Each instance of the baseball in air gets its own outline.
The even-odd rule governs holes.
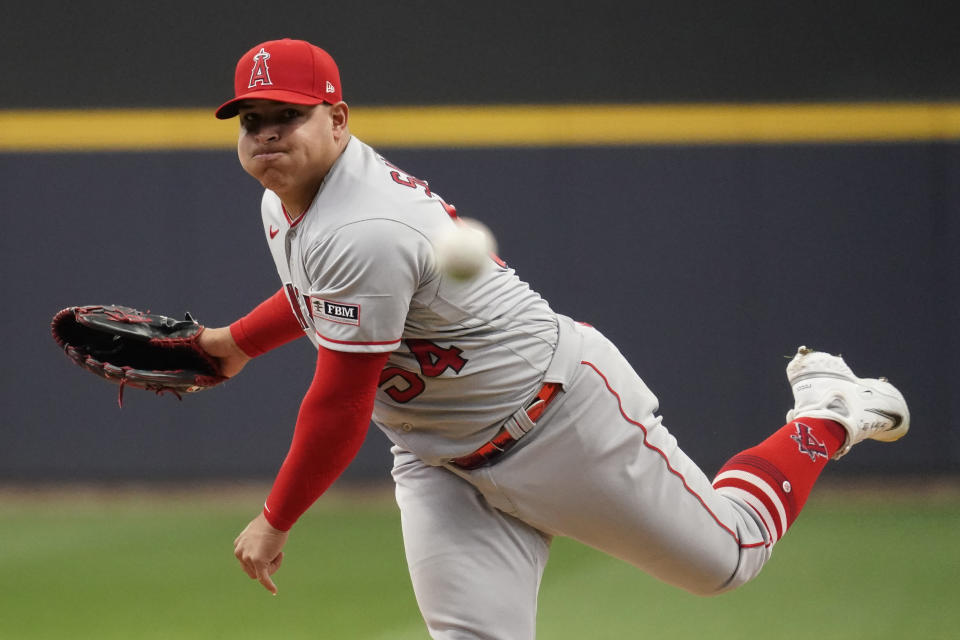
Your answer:
[[[493,262],[491,257],[496,251],[496,242],[490,230],[483,224],[475,219],[459,218],[457,225],[438,238],[435,245],[435,250],[440,270],[446,275],[457,280],[468,280],[474,278],[492,266]]]

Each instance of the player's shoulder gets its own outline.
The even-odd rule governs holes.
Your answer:
[[[369,145],[354,137],[350,141],[340,159],[334,166],[327,178],[321,195],[324,199],[363,203],[366,207],[383,208],[395,211],[428,203],[436,203],[436,198],[427,182],[405,172]]]
[[[321,235],[315,235],[304,251],[303,260],[306,271],[314,282],[335,283],[356,280],[375,280],[379,289],[388,289],[398,283],[426,283],[436,276],[434,253],[431,242],[422,231],[394,219],[368,217],[340,225]]]
[[[328,175],[315,202],[319,215],[326,223],[341,226],[360,222],[364,220],[389,220],[418,229],[433,226],[437,221],[449,217],[445,210],[441,199],[431,191],[427,183],[403,172],[374,149],[356,138],[352,138],[340,159]]]
[[[385,264],[417,263],[423,266],[430,262],[430,257],[433,253],[432,242],[423,229],[391,217],[365,217],[346,222],[332,229],[323,237],[318,239],[315,248],[317,255],[324,255],[328,257],[343,256],[351,256],[353,260],[361,262],[378,262]]]

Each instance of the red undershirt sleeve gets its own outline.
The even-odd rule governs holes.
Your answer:
[[[230,332],[239,348],[250,357],[255,357],[304,335],[304,331],[292,310],[284,289],[282,287],[272,296],[263,302],[248,314],[230,325]]]
[[[369,425],[380,374],[388,358],[388,353],[350,353],[334,351],[319,347],[315,376],[301,404],[290,449],[265,503],[264,516],[275,529],[289,530],[300,516],[315,502],[353,460],[365,438]]]

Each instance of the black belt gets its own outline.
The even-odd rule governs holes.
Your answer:
[[[492,439],[471,453],[451,460],[448,463],[465,470],[472,470],[492,463],[515,445],[519,441],[503,426]],[[536,422],[561,389],[561,385],[557,383],[545,383],[532,401],[523,410],[532,423]]]

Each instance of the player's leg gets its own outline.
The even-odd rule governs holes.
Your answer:
[[[472,485],[443,468],[427,466],[413,455],[395,448],[394,476],[397,500],[401,513],[405,551],[417,601],[432,638],[436,640],[526,640],[535,637],[537,592],[549,552],[550,539],[532,527],[491,507]]]
[[[664,581],[700,595],[723,591],[736,576],[755,573],[769,556],[769,540],[757,515],[746,505],[716,493],[709,479],[678,447],[676,441],[655,415],[657,400],[615,348],[598,334],[588,337],[581,367],[563,395],[550,406],[537,426],[508,455],[487,469],[495,485],[511,499],[518,517],[551,534],[570,537],[626,561]],[[470,472],[476,485],[484,487],[481,470]]]
[[[783,535],[799,514],[820,472],[829,460],[843,457],[854,444],[868,438],[889,442],[904,436],[909,427],[909,413],[901,393],[884,379],[858,379],[841,358],[801,347],[786,369],[797,404],[787,415],[787,424],[760,444],[731,458],[721,469],[712,483],[721,494],[744,502],[758,513],[774,542]]]
[[[826,375],[828,382],[818,382],[817,372],[833,362],[817,359],[792,376],[799,405],[790,417],[804,416],[800,428],[795,420],[753,449],[734,457],[717,478],[718,490],[704,473],[684,454],[656,416],[657,400],[610,342],[586,328],[587,341],[582,369],[565,395],[550,408],[528,443],[491,468],[496,483],[516,505],[518,516],[551,533],[573,537],[623,559],[664,580],[695,593],[712,594],[738,586],[756,575],[769,557],[772,546],[794,520],[827,459],[845,443],[845,429],[830,418],[843,419],[843,409],[830,385],[845,385],[849,405],[860,388],[854,380],[840,381],[833,370]],[[891,396],[892,406],[905,415],[907,408]],[[814,393],[796,389],[813,380]]]

